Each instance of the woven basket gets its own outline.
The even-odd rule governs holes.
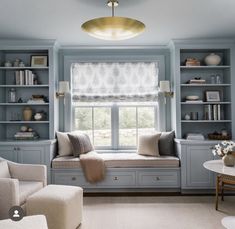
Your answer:
[[[226,136],[224,136],[220,134],[208,134],[208,139],[213,140],[231,140],[231,136],[230,135]]]

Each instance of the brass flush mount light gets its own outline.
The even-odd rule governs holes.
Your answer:
[[[116,0],[109,0],[107,3],[108,6],[112,8],[112,16],[110,17],[105,17],[97,18],[90,20],[86,22],[81,26],[83,30],[89,34],[89,35],[99,39],[108,40],[123,40],[132,38],[138,35],[144,31],[145,27],[145,25],[141,22],[137,20],[131,18],[123,17],[118,17],[114,16],[114,8],[118,6],[118,1]]]

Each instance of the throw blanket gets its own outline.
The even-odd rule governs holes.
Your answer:
[[[95,183],[101,181],[105,178],[105,166],[104,161],[100,155],[94,151],[92,151],[85,154],[81,154],[80,157],[80,162],[84,173],[87,180],[88,181],[91,183]]]

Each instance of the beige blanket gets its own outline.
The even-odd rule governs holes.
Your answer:
[[[104,161],[99,154],[94,151],[92,151],[85,154],[81,154],[80,157],[80,161],[83,171],[88,182],[93,183],[95,183],[101,181],[105,178],[105,166]]]

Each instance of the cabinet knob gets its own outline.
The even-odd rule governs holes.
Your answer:
[[[20,147],[17,147],[17,150],[20,151]]]
[[[155,178],[157,181],[161,179],[158,177]]]
[[[114,180],[118,180],[118,176],[117,178],[115,175]]]
[[[16,151],[17,149],[15,146],[13,150]]]
[[[72,177],[72,181],[75,181],[76,179],[76,177]]]

